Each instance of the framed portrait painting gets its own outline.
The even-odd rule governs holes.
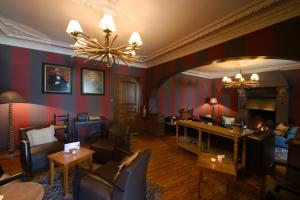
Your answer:
[[[42,75],[43,79],[42,92],[45,93],[55,93],[68,94],[72,94],[72,68],[69,66],[60,65],[45,63],[43,63],[43,71]]]
[[[87,95],[105,95],[105,79],[104,72],[103,70],[87,69],[82,68],[81,71],[81,93]]]

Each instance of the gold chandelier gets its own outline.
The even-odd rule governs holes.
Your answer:
[[[258,74],[254,73],[251,75],[250,80],[246,80],[243,76],[243,75],[240,68],[240,73],[236,74],[235,77],[236,80],[231,80],[233,79],[226,77],[228,76],[224,76],[222,82],[223,80],[223,86],[224,84],[225,88],[253,88],[258,86],[259,84],[259,78]]]
[[[122,45],[117,47],[113,47],[115,41],[117,37],[117,35],[114,36],[112,40],[110,40],[111,35],[116,29],[114,21],[112,15],[105,14],[99,23],[99,27],[104,31],[105,35],[104,41],[100,42],[97,39],[91,38],[88,35],[84,34],[82,28],[77,20],[71,20],[68,25],[66,32],[75,40],[75,44],[71,46],[75,52],[74,56],[85,55],[87,56],[87,61],[98,60],[102,61],[106,61],[110,67],[114,64],[119,63],[121,61],[127,64],[138,60],[140,56],[137,56],[135,51],[139,49],[138,46],[142,45],[142,41],[140,36],[138,32],[133,32],[127,44]]]

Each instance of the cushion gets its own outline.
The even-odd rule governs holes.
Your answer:
[[[289,126],[285,125],[282,123],[278,124],[277,126],[273,132],[275,134],[281,136],[286,137],[287,133],[288,133],[288,129],[290,128]]]
[[[34,129],[27,132],[28,139],[30,144],[30,146],[36,146],[42,144],[53,142],[56,142],[57,140],[54,135],[55,133],[54,125],[50,125],[50,126],[45,128],[39,129]]]

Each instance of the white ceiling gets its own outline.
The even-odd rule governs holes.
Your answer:
[[[93,37],[103,39],[102,32],[98,27],[99,21],[104,13],[109,13],[113,15],[116,23],[118,37],[117,44],[126,43],[132,31],[138,31],[142,37],[143,45],[137,54],[147,57],[145,67],[153,66],[199,50],[233,38],[238,36],[298,15],[300,15],[300,0],[281,1],[265,0],[46,0],[0,0],[0,44],[5,44],[16,45],[61,53],[70,54],[69,45],[73,42],[69,37],[65,31],[67,25],[70,19],[77,19],[80,23],[85,33]],[[229,31],[225,34],[213,35],[214,41],[211,38],[201,41],[201,47],[193,45],[198,41],[211,33],[218,34],[218,30],[222,28],[232,28],[230,25],[250,19],[251,17],[260,23],[250,28],[246,24],[241,24],[239,29],[233,29],[236,31]],[[46,48],[42,47],[37,47],[36,43],[33,45],[28,45],[25,40],[51,46]],[[259,13],[264,13],[264,24],[257,17],[251,16]],[[273,16],[270,10],[275,8],[281,11],[279,15],[277,11]],[[186,48],[183,52],[175,53],[179,49],[183,49]],[[291,2],[283,8],[277,6],[286,4]],[[289,17],[281,17],[288,12]],[[6,43],[2,37],[1,39],[1,34],[5,36]],[[61,50],[55,47],[63,48],[65,50]],[[12,38],[19,41],[11,41]],[[267,21],[269,17],[272,21]],[[190,49],[186,52],[187,47]]]
[[[216,20],[240,8],[252,0],[230,0],[230,4],[225,0],[114,0],[110,1],[106,0],[50,0],[46,1],[42,0],[1,0],[0,5],[0,12],[3,17],[10,19],[30,27],[45,35],[50,39],[67,43],[72,42],[65,31],[67,25],[70,19],[76,19],[80,22],[83,29],[88,35],[101,38],[102,31],[98,28],[98,24],[104,12],[109,12],[115,15],[115,21],[119,38],[118,41],[122,43],[127,42],[132,31],[138,31],[140,34],[144,43],[139,53],[144,56],[149,56],[158,50],[190,34]],[[96,6],[89,6],[94,2]]]

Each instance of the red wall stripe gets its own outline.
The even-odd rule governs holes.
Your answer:
[[[246,55],[251,56],[261,56],[270,55],[272,51],[272,29],[270,28],[266,28],[247,35],[245,37],[245,47]]]
[[[75,75],[75,79],[74,77],[75,84],[72,84],[77,86],[75,87],[76,93],[76,99],[75,97],[76,103],[76,113],[83,113],[88,112],[88,100],[86,95],[81,95],[81,67],[83,60],[84,59],[79,58],[75,58],[74,67]]]
[[[62,95],[65,95],[63,94],[45,94],[46,98],[46,106],[47,104],[46,113],[46,118],[45,120],[49,122],[53,121],[53,118],[54,114],[61,114],[61,109],[63,109],[61,104],[62,100]],[[47,63],[56,64],[61,64],[63,63],[63,59],[61,54],[59,54],[47,52],[46,57],[46,61]]]
[[[182,80],[181,89],[181,108],[187,108],[187,89],[188,83],[187,85],[187,80],[186,76],[180,76],[182,77],[181,82]]]
[[[29,51],[28,49],[13,47],[12,50],[12,56],[11,75],[11,84],[12,90],[19,92],[24,98],[28,99],[29,97],[29,73],[30,75],[29,68],[30,61],[29,58]],[[13,105],[13,115],[14,131],[14,135],[15,143],[19,140],[19,136],[18,132],[19,128],[27,126],[29,123],[29,107],[30,105],[26,103],[17,103]]]

